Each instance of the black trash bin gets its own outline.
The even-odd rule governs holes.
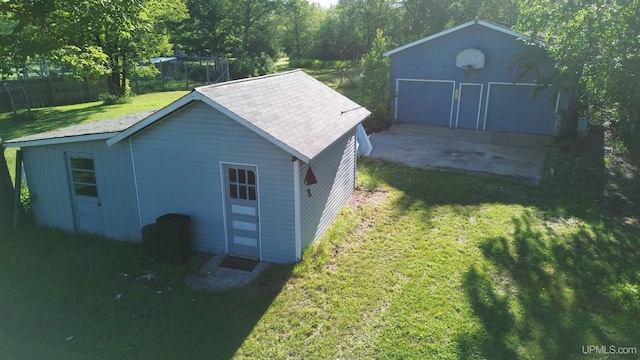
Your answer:
[[[190,216],[181,214],[166,214],[157,218],[156,221],[158,236],[158,257],[163,260],[178,264],[182,264],[188,260],[191,255],[191,250],[190,227],[191,221]]]
[[[141,231],[142,233],[142,255],[151,258],[155,258],[159,256],[158,249],[158,231],[157,224],[153,223],[144,226]]]

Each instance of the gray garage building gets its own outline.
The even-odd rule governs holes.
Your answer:
[[[397,122],[419,123],[451,127],[546,135],[553,135],[556,113],[568,107],[569,95],[559,94],[552,87],[536,92],[536,77],[532,71],[524,73],[514,62],[514,55],[526,48],[537,53],[551,68],[553,64],[547,55],[541,43],[506,27],[482,20],[474,20],[413,42],[384,53],[391,59],[391,117]]]
[[[191,217],[192,249],[201,251],[230,254],[279,263],[293,262],[299,259],[303,249],[322,235],[355,187],[357,128],[370,112],[301,71],[297,71],[200,87],[161,110],[67,128],[6,141],[3,146],[21,148],[32,201],[33,214],[38,224],[79,232],[90,232],[121,240],[140,241],[142,226],[167,213],[185,214]]]

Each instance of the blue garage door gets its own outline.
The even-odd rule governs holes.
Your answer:
[[[437,81],[415,80],[399,80],[398,84],[397,113],[397,121],[402,122],[428,124],[431,125],[450,126],[451,121],[454,81]]]
[[[555,105],[553,89],[548,88],[534,96],[535,85],[489,84],[489,97],[485,122],[485,129],[490,130],[543,135],[552,135],[555,121]]]

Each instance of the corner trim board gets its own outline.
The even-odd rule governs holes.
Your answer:
[[[295,247],[295,251],[296,259],[298,262],[301,258],[301,218],[300,213],[301,209],[300,202],[300,160],[293,161],[293,180],[294,184],[293,188],[294,194],[294,215]]]

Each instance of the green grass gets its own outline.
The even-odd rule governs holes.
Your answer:
[[[203,262],[198,256],[182,267],[162,264],[140,258],[138,245],[32,227],[16,230],[2,228],[0,242],[0,358],[102,359],[123,358],[191,359],[210,358],[305,358],[582,359],[582,345],[640,347],[640,330],[636,324],[640,314],[639,227],[626,224],[615,214],[598,210],[603,179],[596,160],[567,161],[585,152],[580,142],[556,147],[547,165],[556,169],[537,188],[499,178],[444,171],[413,169],[391,163],[360,160],[358,178],[361,201],[344,209],[322,241],[308,249],[299,265],[271,267],[249,287],[223,293],[194,292],[183,285],[184,276]],[[601,354],[586,358],[611,358]],[[143,276],[154,273],[151,282]]]
[[[233,358],[356,359],[366,358],[453,359],[579,359],[616,358],[605,354],[582,355],[582,346],[640,347],[640,228],[636,203],[624,203],[607,195],[620,180],[631,190],[630,172],[616,173],[611,156],[604,152],[608,139],[594,135],[587,141],[566,141],[553,148],[541,184],[536,187],[489,176],[435,170],[413,169],[396,164],[360,159],[358,173],[359,202],[345,207],[324,238],[305,252],[299,265],[272,266],[248,287],[222,293],[195,292],[184,285],[184,277],[203,263],[199,255],[180,267],[147,260],[139,256],[140,245],[37,227],[27,223],[21,229],[0,228],[0,359],[111,359],[134,358],[171,359]],[[4,139],[86,121],[92,121],[165,105],[185,92],[140,95],[129,104],[101,107],[97,103],[41,110],[35,122],[24,124],[0,117],[0,132]],[[335,87],[340,79],[329,69],[313,72]]]
[[[198,257],[181,267],[157,263],[140,258],[139,246],[85,235],[72,235],[51,229],[35,228],[16,230],[2,228],[0,239],[1,264],[0,281],[0,359],[176,359],[229,358],[271,303],[279,290],[277,286],[289,276],[285,267],[272,267],[268,283],[258,283],[249,291],[233,291],[222,294],[198,293],[184,288],[183,281],[186,273],[200,263]]]
[[[362,84],[359,70],[355,68],[340,69],[322,68],[323,69],[309,68],[305,68],[303,71],[323,82],[326,85],[339,92],[343,95],[358,103],[362,103]]]
[[[12,113],[0,113],[0,138],[6,140],[87,122],[90,122],[123,116],[132,113],[153,109],[159,109],[189,92],[185,91],[169,91],[135,96],[130,103],[105,106],[101,102],[97,102],[37,109],[32,110],[34,119],[27,119],[23,116],[14,118]],[[8,149],[4,152],[12,178],[14,176],[15,160],[15,149]]]
[[[581,345],[639,346],[640,334],[636,320],[640,314],[639,230],[621,226],[617,221],[576,208],[573,196],[556,197],[544,187],[534,188],[501,180],[446,172],[411,169],[398,165],[365,161],[358,174],[361,188],[385,192],[387,200],[380,205],[344,210],[339,220],[324,241],[305,253],[302,263],[296,266],[293,277],[238,352],[239,357],[250,358],[257,355],[272,358],[332,358],[561,359],[582,358]]]
[[[44,131],[52,130],[67,126],[122,116],[132,113],[152,109],[162,108],[172,101],[187,93],[187,91],[171,91],[135,96],[130,103],[105,106],[100,102],[95,102],[64,106],[34,109],[35,120],[26,120],[12,119],[12,113],[0,113],[0,137],[6,140]]]

